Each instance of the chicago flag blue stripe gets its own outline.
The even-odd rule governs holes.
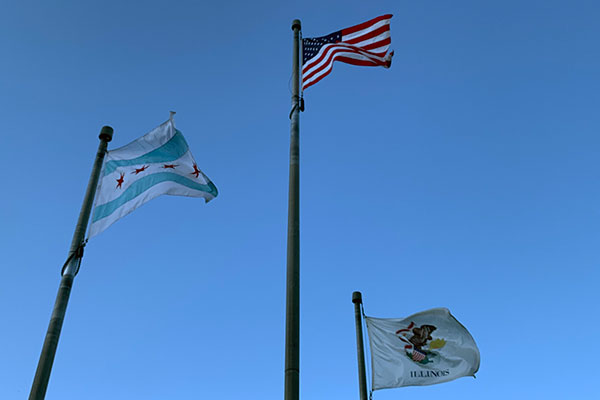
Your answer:
[[[169,181],[177,183],[192,189],[204,192],[216,197],[218,193],[217,189],[213,183],[209,181],[207,185],[201,184],[192,180],[177,174],[169,172],[161,172],[148,175],[134,182],[117,198],[107,203],[95,207],[92,223],[109,216],[120,207],[129,201],[135,198],[159,183]]]
[[[189,147],[182,134],[178,129],[175,134],[175,135],[163,145],[143,155],[133,159],[127,160],[112,160],[107,162],[104,167],[103,176],[107,175],[115,171],[118,167],[136,165],[148,163],[160,163],[173,161],[178,159],[188,151]]]

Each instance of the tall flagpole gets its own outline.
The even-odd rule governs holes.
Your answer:
[[[291,99],[292,107],[290,129],[290,158],[289,181],[287,254],[286,301],[286,325],[285,348],[285,377],[284,400],[299,400],[299,333],[300,329],[299,312],[299,269],[300,265],[299,258],[299,117],[300,107],[299,84],[300,61],[299,57],[300,47],[300,39],[301,21],[296,19],[291,25],[294,32],[293,50],[292,95]]]
[[[29,400],[44,400],[52,367],[59,339],[74,278],[78,271],[83,254],[84,238],[92,207],[102,165],[106,153],[108,142],[112,141],[113,129],[108,126],[103,126],[99,136],[100,142],[75,230],[68,258],[63,268],[61,281],[48,328],[30,393]]]
[[[355,291],[352,295],[352,302],[354,303],[356,331],[357,351],[358,368],[359,386],[359,390],[360,400],[367,400],[366,374],[364,350],[364,346],[362,324],[362,315],[361,311],[362,297],[361,292]]]

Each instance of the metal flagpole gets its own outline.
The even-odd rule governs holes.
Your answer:
[[[293,54],[292,93],[292,111],[290,115],[290,158],[289,181],[287,255],[286,301],[285,365],[285,377],[284,400],[299,400],[299,394],[299,280],[299,269],[300,265],[299,258],[299,115],[300,109],[299,82],[300,62],[299,58],[301,21],[296,19],[291,25],[294,32]]]
[[[68,258],[63,268],[61,281],[43,346],[30,394],[29,400],[44,400],[50,375],[69,298],[74,278],[78,271],[83,254],[84,238],[92,207],[102,165],[106,153],[108,142],[112,141],[113,127],[103,126],[99,135],[100,142],[75,230]]]
[[[357,351],[358,366],[359,388],[360,400],[368,400],[367,393],[364,348],[362,325],[362,315],[361,311],[362,297],[361,292],[355,291],[352,295],[352,301],[354,304],[356,329]]]

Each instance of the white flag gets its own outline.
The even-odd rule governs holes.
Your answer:
[[[127,145],[107,152],[100,177],[89,234],[90,238],[101,232],[116,221],[150,200],[164,194],[204,198],[206,203],[218,195],[217,187],[202,172],[198,167],[181,132],[176,129],[171,115],[170,119],[150,132]]]
[[[450,381],[463,376],[474,376],[479,369],[480,359],[479,351],[470,333],[443,307],[417,313],[404,319],[388,319],[365,317],[369,337],[372,360],[372,390],[408,386],[418,386],[435,384]]]

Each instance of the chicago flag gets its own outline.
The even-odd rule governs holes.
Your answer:
[[[206,203],[218,195],[216,187],[198,167],[181,132],[174,127],[173,112],[170,119],[140,138],[122,147],[108,152],[106,156],[101,174],[93,211],[89,234],[90,239],[118,220],[150,200],[163,194],[205,198]]]

